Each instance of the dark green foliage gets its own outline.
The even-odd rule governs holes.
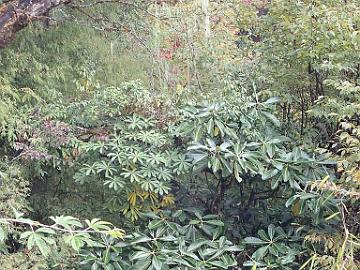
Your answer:
[[[83,269],[88,269],[90,265],[96,269],[107,269],[106,267],[113,269],[150,269],[154,270],[161,269],[226,269],[237,264],[232,253],[242,251],[242,247],[234,245],[222,235],[224,223],[215,215],[202,215],[196,210],[179,210],[170,216],[158,216],[154,214],[145,215],[151,218],[146,228],[145,232],[135,232],[130,235],[125,237],[125,241],[118,242],[113,239],[102,239],[104,245],[94,250],[89,251],[85,251],[80,255],[84,258],[81,264],[85,265]]]
[[[274,0],[267,6],[219,1],[216,12],[224,10],[224,17],[241,25],[239,50],[211,52],[219,42],[217,24],[224,23],[222,18],[208,16],[205,0],[200,5],[192,3],[160,3],[148,6],[137,3],[120,8],[114,4],[85,8],[119,24],[101,20],[92,23],[72,10],[63,9],[53,16],[60,19],[73,15],[77,23],[60,22],[48,29],[36,24],[21,33],[13,46],[0,52],[0,264],[6,269],[104,270],[257,269],[315,269],[350,270],[359,268],[359,160],[360,139],[359,102],[358,36],[357,32],[358,16],[357,0],[341,4],[337,1],[308,1],[296,3]],[[192,29],[192,19],[182,18],[185,28],[174,40],[172,27],[178,11],[200,8],[213,28],[203,41],[201,18]],[[108,33],[108,28],[121,27],[125,31]],[[224,53],[223,62],[216,59],[218,53]],[[139,38],[145,48],[134,45]]]

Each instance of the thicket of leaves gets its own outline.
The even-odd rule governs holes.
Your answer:
[[[81,17],[76,24],[62,22],[45,30],[36,24],[20,35],[17,44],[0,52],[0,263],[4,269],[105,269],[164,270],[171,269],[359,269],[359,236],[360,122],[357,110],[359,106],[358,1],[306,1],[302,2],[280,1],[211,1],[204,0],[136,6],[118,10],[113,6],[89,9],[97,14],[108,14],[107,20],[117,20],[123,31],[105,34],[110,24],[102,18],[92,22]],[[77,18],[76,12],[65,9],[56,14],[56,19]]]

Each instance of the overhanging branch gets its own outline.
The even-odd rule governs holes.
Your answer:
[[[0,48],[6,47],[14,38],[17,32],[18,32],[27,26],[32,22],[38,20],[43,19],[44,15],[48,14],[50,10],[60,5],[67,4],[74,0],[11,0],[0,4]]]

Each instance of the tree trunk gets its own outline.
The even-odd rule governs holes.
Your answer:
[[[49,11],[58,6],[64,4],[70,3],[73,0],[10,0],[0,4],[0,48],[3,48],[9,45],[14,38],[17,32],[21,30],[27,26],[32,22],[38,20],[44,19],[44,15],[49,14]]]

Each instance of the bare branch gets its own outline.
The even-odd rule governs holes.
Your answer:
[[[7,2],[0,4],[0,48],[6,47],[14,38],[17,32],[18,32],[27,26],[34,21],[43,19],[47,15],[49,11],[58,6],[70,3],[73,0],[12,0]]]

